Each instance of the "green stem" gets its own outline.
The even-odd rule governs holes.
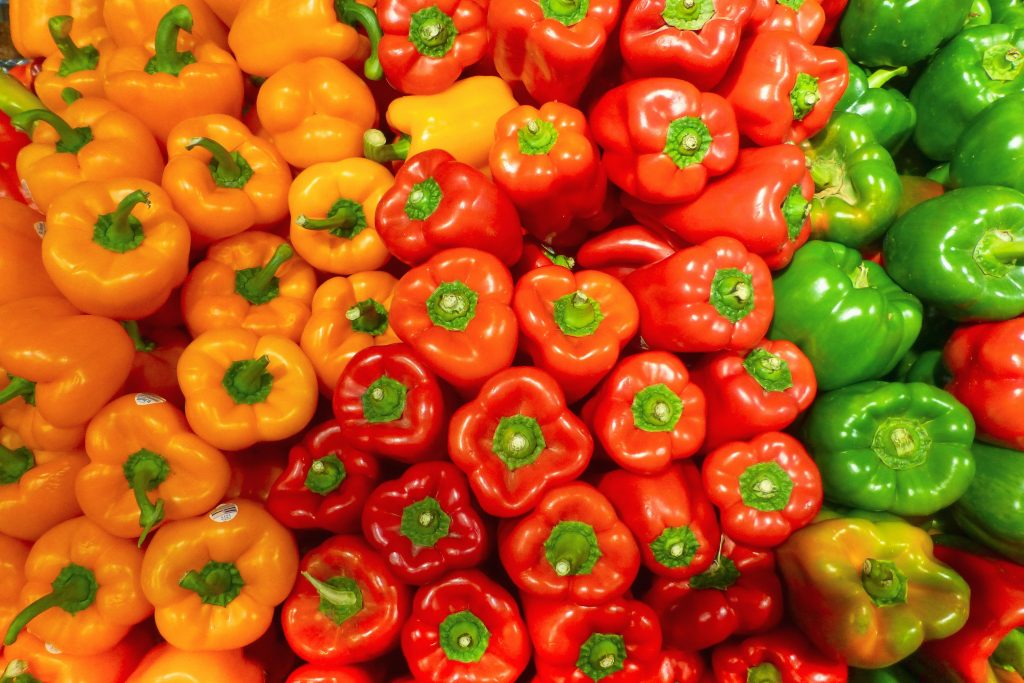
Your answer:
[[[748,669],[746,683],[782,683],[782,677],[781,673],[777,667],[770,663],[762,663]]]
[[[62,89],[60,96],[62,100],[65,104],[70,106],[72,104],[83,97],[83,95],[80,91],[70,87],[66,87]]]
[[[767,392],[778,392],[787,390],[793,386],[791,372],[786,361],[779,356],[771,353],[764,348],[758,347],[749,352],[744,360],[743,365],[748,374]]]
[[[819,79],[806,73],[800,72],[797,76],[793,88],[790,93],[790,98],[794,121],[799,121],[805,118],[814,108],[821,98],[818,86]]]
[[[90,127],[73,128],[62,118],[47,109],[32,109],[11,117],[11,125],[31,135],[35,123],[43,121],[55,129],[59,137],[56,147],[58,152],[75,154],[94,138]]]
[[[446,14],[435,5],[431,5],[415,12],[411,18],[408,38],[420,54],[428,57],[439,58],[443,57],[450,52],[458,35],[458,31],[451,17]]]
[[[443,192],[434,177],[429,177],[424,180],[413,185],[407,198],[404,208],[405,215],[412,220],[420,221],[428,219],[437,209],[443,198]]]
[[[369,129],[364,134],[364,158],[383,164],[395,161],[403,161],[407,158],[411,145],[411,138],[405,134],[394,143],[388,143],[385,134],[378,129]]]
[[[992,665],[1003,670],[1024,674],[1024,631],[1018,628],[1009,632],[999,644],[990,658]]]
[[[351,578],[339,576],[323,581],[317,579],[307,572],[303,571],[302,576],[308,580],[318,592],[320,598],[319,611],[330,619],[336,624],[340,625],[361,611],[363,607],[363,601],[362,592],[357,582]]]
[[[901,66],[894,69],[879,69],[872,73],[868,78],[868,87],[872,89],[880,88],[894,78],[905,75],[908,71],[908,66]]]
[[[467,610],[450,614],[441,622],[438,632],[440,646],[449,660],[465,663],[473,663],[478,661],[482,658],[488,647],[490,638],[490,632],[482,621],[474,614]]]
[[[28,672],[29,668],[29,663],[25,660],[16,660],[11,661],[0,675],[0,683],[41,683],[40,680]]]
[[[563,521],[554,526],[544,544],[545,556],[555,574],[561,577],[590,574],[602,555],[594,529],[591,525],[577,521]]]
[[[35,617],[52,608],[59,608],[73,615],[86,609],[94,603],[98,587],[94,573],[89,569],[73,563],[65,566],[51,584],[51,592],[25,607],[12,621],[4,639],[4,645],[8,646],[14,643],[20,633]]]
[[[170,473],[170,468],[165,458],[149,449],[140,449],[128,458],[122,468],[140,510],[139,523],[142,531],[137,544],[141,547],[151,530],[164,519],[164,501],[158,497],[155,503],[150,501],[148,494],[167,479]]]
[[[253,175],[253,169],[238,152],[230,152],[217,141],[204,137],[191,138],[185,148],[189,150],[200,147],[210,152],[213,158],[210,164],[211,176],[219,187],[238,189],[243,188]]]
[[[193,23],[193,16],[186,5],[177,5],[169,10],[161,19],[157,27],[154,45],[154,55],[145,66],[145,71],[150,74],[163,73],[178,76],[184,67],[197,62],[193,52],[179,52],[177,48],[179,32],[183,30],[191,34]]]
[[[34,454],[31,450],[23,446],[16,449],[12,449],[0,444],[0,486],[10,485],[18,482],[24,474],[35,466]]]
[[[267,370],[269,358],[266,354],[256,359],[236,361],[230,365],[223,378],[222,384],[236,404],[243,405],[251,405],[265,401],[269,395],[272,386],[273,378]]]
[[[353,0],[335,0],[335,11],[339,22],[353,26],[359,25],[365,30],[370,42],[370,54],[364,63],[364,75],[371,80],[380,80],[383,76],[383,70],[379,58],[379,44],[383,36],[383,32],[374,9]]]
[[[314,493],[325,496],[336,490],[344,481],[347,475],[346,469],[343,462],[339,459],[337,455],[333,453],[315,460],[311,464],[304,483],[306,488]]]
[[[727,268],[716,271],[711,284],[710,302],[719,314],[734,324],[737,323],[753,311],[755,304],[752,276],[735,268]]]
[[[580,652],[576,665],[579,670],[596,683],[602,679],[623,670],[627,656],[624,636],[617,634],[593,633],[580,648]]]
[[[660,564],[669,568],[676,568],[689,566],[700,547],[700,544],[691,528],[687,525],[677,527],[666,527],[659,536],[652,541],[649,545],[655,560]]]
[[[143,338],[137,321],[131,320],[121,322],[122,326],[132,341],[136,351],[142,353],[149,353],[155,350],[157,346],[156,342]]]
[[[294,250],[289,244],[285,243],[277,247],[270,260],[264,266],[240,270],[236,272],[235,291],[252,305],[261,305],[269,302],[279,295],[279,282],[276,276],[277,270],[294,255]]]
[[[718,590],[725,591],[738,581],[741,574],[732,559],[727,557],[719,557],[705,572],[689,578],[689,587],[695,590]]]
[[[674,430],[683,412],[684,407],[681,398],[665,384],[657,384],[646,387],[635,394],[631,407],[634,420],[634,425],[637,429],[648,432],[669,432]]]
[[[0,405],[19,397],[23,397],[26,403],[33,405],[36,383],[17,376],[9,375],[9,384],[0,391]]]
[[[589,0],[539,0],[540,7],[545,18],[557,21],[568,27],[574,26],[587,16],[589,8]]]
[[[131,215],[136,206],[140,204],[151,205],[148,193],[140,189],[130,193],[121,200],[113,212],[98,216],[97,221],[94,227],[93,241],[108,250],[118,253],[124,253],[139,247],[144,240],[144,233],[141,222],[138,218]]]
[[[304,215],[297,216],[296,223],[299,227],[309,230],[326,231],[337,237],[344,239],[351,239],[368,226],[365,214],[361,204],[347,198],[340,198],[329,210],[326,217],[321,219],[311,219]]]
[[[368,298],[359,302],[345,312],[345,316],[353,330],[373,336],[378,336],[386,332],[389,322],[388,313],[384,306],[372,298]]]
[[[74,19],[70,16],[62,15],[51,17],[48,22],[48,29],[53,40],[62,55],[62,59],[58,72],[59,76],[66,77],[74,73],[96,69],[99,59],[98,49],[90,45],[79,47],[70,36]]]
[[[492,451],[507,467],[511,471],[534,463],[547,446],[539,422],[534,418],[520,414],[512,416],[506,416],[501,418],[492,438]]]
[[[995,258],[1004,261],[1015,261],[1024,257],[1024,240],[1011,240],[1007,241],[999,240],[992,240],[988,246],[989,254]]]
[[[478,297],[476,292],[460,281],[442,282],[428,298],[426,304],[428,315],[434,325],[450,331],[464,331],[475,316]]]
[[[559,139],[558,131],[551,122],[532,118],[526,125],[519,128],[517,132],[517,139],[520,152],[525,155],[531,156],[544,155],[550,152]]]
[[[0,109],[10,117],[26,111],[45,108],[41,101],[15,78],[6,72],[0,71]]]
[[[403,510],[400,526],[400,533],[418,547],[434,547],[438,541],[448,536],[450,530],[451,518],[443,509],[436,499],[429,496],[406,506]]]
[[[761,511],[781,511],[789,504],[794,484],[789,474],[775,461],[768,461],[754,464],[746,468],[739,477],[739,485],[742,501],[747,507]]]
[[[869,558],[865,560],[862,566],[861,575],[862,586],[876,606],[882,607],[906,603],[907,593],[907,578],[892,561],[878,560]]]
[[[203,604],[225,607],[240,595],[245,583],[234,563],[210,561],[200,571],[190,570],[179,582],[180,587],[195,592],[200,598]]]
[[[395,379],[385,376],[381,376],[366,388],[361,398],[364,419],[371,424],[391,422],[402,417],[406,403],[407,387]]]
[[[604,317],[599,302],[579,290],[561,297],[553,303],[553,317],[560,330],[566,335],[576,337],[588,336],[595,333]]]

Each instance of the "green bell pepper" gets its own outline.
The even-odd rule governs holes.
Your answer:
[[[999,23],[1019,27],[1024,25],[1024,0],[990,0],[990,6],[992,14],[992,23]]]
[[[992,24],[992,9],[989,0],[974,0],[967,19],[963,28],[969,28]]]
[[[974,464],[970,448],[976,431],[971,412],[946,391],[924,383],[875,382],[858,384],[824,394],[815,401],[804,424],[804,444],[818,465],[826,498],[843,505],[910,516],[929,515],[955,502],[969,486],[974,475]]]
[[[910,66],[927,58],[940,46],[961,30],[970,13],[973,0],[851,0],[843,16],[840,26],[841,44],[855,62],[869,66]]]
[[[899,362],[891,375],[893,381],[902,382],[918,382],[937,387],[944,387],[952,377],[942,361],[942,350],[937,349],[920,352],[911,349]]]
[[[883,86],[891,80],[907,74],[907,67],[903,66],[896,69],[881,69],[869,74],[847,57],[850,75],[847,87],[834,112],[848,112],[863,117],[872,130],[878,143],[891,152],[898,150],[913,132],[917,118],[915,109],[906,96],[898,90]]]
[[[1024,77],[1019,77],[1024,66],[1024,30],[998,23],[964,30],[939,52],[922,73],[911,90],[910,99],[917,111],[918,118],[913,139],[927,156],[940,161],[950,160],[959,137],[972,119],[997,100],[1007,95],[1024,91]]]
[[[922,306],[918,299],[899,288],[878,264],[863,260],[859,252],[834,242],[812,241],[797,251],[791,264],[775,278],[775,315],[768,336],[773,339],[786,339],[797,345],[811,361],[814,367],[819,389],[828,390],[884,376],[912,346],[922,326]]]
[[[968,536],[1017,563],[1024,563],[1024,453],[1018,451],[976,442],[973,447],[977,473],[972,484],[952,509],[954,518]]]
[[[1005,97],[993,104],[974,119],[959,138],[950,165],[950,182],[955,187],[983,185],[1000,185],[1024,192],[1024,92]]]
[[[881,669],[850,669],[849,674],[848,683],[918,683],[918,679],[898,665]]]
[[[898,219],[886,235],[883,247],[887,272],[898,284],[953,319],[969,321],[990,321],[1011,319],[1024,312],[1024,194],[1008,188],[987,186],[956,189],[922,203]]]

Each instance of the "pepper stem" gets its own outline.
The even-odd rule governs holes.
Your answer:
[[[330,209],[326,217],[321,219],[311,219],[304,215],[297,216],[296,223],[299,227],[309,230],[328,231],[339,238],[350,239],[367,227],[366,217],[362,207],[358,202],[345,198],[340,198]]]
[[[335,624],[340,625],[362,610],[363,606],[362,592],[357,582],[351,578],[339,576],[323,581],[317,579],[304,570],[301,575],[308,580],[316,590],[320,598],[319,611],[332,620]]]
[[[589,10],[589,0],[539,0],[540,7],[545,18],[555,20],[568,27],[573,26],[585,18]]]
[[[12,450],[0,443],[0,485],[10,485],[18,482],[24,474],[35,466],[34,452],[23,446]]]
[[[746,683],[782,683],[782,678],[780,670],[772,664],[767,662],[749,668],[747,674]]]
[[[195,55],[191,51],[179,52],[177,48],[179,32],[183,30],[191,34],[193,26],[193,16],[186,5],[177,5],[169,10],[161,19],[157,27],[154,45],[154,55],[145,66],[145,71],[150,74],[163,73],[178,76],[184,67],[196,62]]]
[[[775,460],[751,465],[744,470],[739,477],[739,485],[742,501],[747,507],[762,511],[779,511],[785,509],[789,503],[794,485],[791,477]]]
[[[0,405],[19,397],[24,398],[25,402],[31,405],[34,404],[35,383],[17,376],[9,375],[9,384],[0,391]]]
[[[624,669],[627,656],[624,637],[618,634],[593,633],[582,645],[576,665],[578,669],[595,682],[612,675]]]
[[[0,71],[0,110],[10,117],[29,110],[43,108],[42,102],[20,82],[8,73]]]
[[[164,500],[157,498],[155,504],[149,500],[148,493],[165,481],[170,473],[170,468],[165,458],[149,449],[140,449],[129,457],[122,468],[140,510],[139,524],[142,529],[138,542],[140,548],[151,530],[164,519]]]
[[[48,28],[51,36],[62,56],[62,60],[58,70],[58,75],[62,78],[81,71],[95,70],[99,60],[99,54],[97,49],[90,45],[79,47],[70,36],[73,24],[73,17],[65,15],[51,17],[48,22]]]
[[[353,330],[373,336],[378,336],[387,330],[389,320],[387,311],[384,306],[372,298],[368,298],[359,302],[345,312],[345,317],[349,322]]]
[[[57,152],[75,154],[94,138],[90,127],[73,128],[61,117],[46,109],[32,109],[11,117],[11,126],[30,134],[36,123],[42,121],[53,127],[59,136],[59,140],[56,146]]]
[[[179,586],[198,594],[203,604],[207,604],[224,607],[231,603],[240,593],[245,584],[235,564],[222,562],[210,561],[200,571],[190,570],[179,582]]]
[[[371,424],[391,422],[402,417],[406,403],[407,387],[395,379],[385,376],[381,376],[367,387],[361,398],[364,419]]]
[[[873,72],[868,78],[868,87],[872,89],[880,88],[894,78],[905,75],[908,71],[908,66],[901,66],[894,69],[880,69]]]
[[[52,608],[59,608],[73,615],[91,606],[95,600],[98,587],[94,574],[90,569],[71,563],[63,568],[51,584],[51,592],[25,607],[12,621],[4,639],[4,645],[8,646],[14,643],[20,633],[35,617]]]
[[[218,186],[237,189],[242,188],[251,179],[253,172],[250,166],[238,152],[229,152],[223,145],[212,139],[205,137],[198,137],[190,139],[184,149],[189,150],[200,147],[210,152],[213,158],[210,164],[211,175]]]
[[[434,325],[450,331],[464,331],[475,316],[478,297],[476,292],[460,281],[442,282],[426,300],[426,306],[429,317]]]
[[[383,70],[379,58],[379,44],[383,36],[383,32],[374,9],[353,0],[335,0],[335,11],[339,22],[353,26],[359,25],[365,30],[370,42],[370,54],[364,63],[364,75],[371,80],[380,80],[383,76]]]
[[[267,370],[269,358],[266,354],[256,359],[235,361],[230,365],[223,378],[222,384],[236,404],[247,405],[264,402],[269,395],[272,386],[273,378]]]
[[[601,311],[600,303],[596,300],[589,297],[580,290],[561,297],[553,303],[553,317],[560,330],[566,335],[576,337],[588,336],[595,333],[604,317]]]
[[[441,623],[438,630],[440,646],[449,660],[465,663],[473,663],[479,661],[483,656],[489,645],[490,633],[485,624],[474,614],[467,610],[449,614]]]
[[[151,205],[148,193],[140,189],[130,193],[121,200],[113,212],[98,216],[94,230],[93,241],[105,248],[116,253],[124,253],[138,247],[144,239],[141,221],[130,214],[138,204]]]
[[[438,208],[443,198],[443,192],[434,177],[429,177],[424,180],[413,185],[405,203],[404,210],[406,216],[413,220],[419,221],[428,219]]]
[[[14,659],[10,662],[0,675],[0,683],[41,683],[38,678],[29,673],[29,663],[25,660]]]
[[[716,271],[711,284],[711,292],[709,301],[719,314],[734,324],[737,323],[753,311],[755,304],[752,276],[736,268],[726,268]]]
[[[546,448],[546,444],[541,427],[536,419],[522,414],[507,416],[501,418],[492,438],[492,450],[510,471],[532,464]]]
[[[412,14],[408,36],[409,40],[420,54],[428,57],[439,58],[443,57],[450,52],[459,33],[452,18],[434,4],[419,10]]]
[[[261,305],[269,302],[279,295],[279,282],[276,276],[277,270],[294,255],[293,247],[286,243],[277,247],[270,260],[264,266],[240,270],[236,272],[235,291],[253,305]]]
[[[787,362],[779,356],[768,351],[762,347],[758,347],[749,352],[743,362],[744,369],[758,384],[765,392],[778,392],[787,390],[793,386],[792,376]]]
[[[448,536],[450,530],[451,518],[444,510],[436,499],[428,496],[405,507],[402,514],[399,532],[417,547],[433,547],[442,539]]]
[[[122,326],[132,341],[136,351],[142,353],[148,353],[154,351],[157,346],[156,343],[143,337],[140,330],[138,322],[133,320],[120,322]]]
[[[1015,261],[1024,257],[1024,240],[1017,241],[1013,240],[1006,241],[1000,240],[992,240],[987,247],[990,255],[1002,261]]]
[[[552,123],[546,120],[530,119],[526,125],[519,128],[517,132],[517,139],[520,152],[525,155],[532,156],[544,155],[550,152],[557,142],[559,137],[558,131]]]
[[[1019,674],[1024,673],[1024,630],[1018,628],[1009,632],[999,644],[990,659],[994,666],[1003,670],[1015,672]]]
[[[408,156],[411,145],[411,138],[406,135],[401,136],[395,143],[388,143],[386,135],[380,129],[369,129],[363,134],[364,158],[383,164],[395,161],[404,161]]]
[[[560,577],[590,574],[599,559],[602,555],[594,529],[591,525],[577,521],[563,521],[555,525],[544,544],[545,556],[555,574]]]
[[[881,607],[906,603],[908,583],[907,578],[892,561],[880,560],[869,558],[863,562],[861,573],[862,585],[874,604]]]
[[[304,483],[307,489],[319,495],[324,496],[336,490],[344,481],[347,475],[346,469],[343,463],[336,454],[332,453],[315,460],[311,464]]]

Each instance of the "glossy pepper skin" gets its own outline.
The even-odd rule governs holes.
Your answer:
[[[397,580],[382,557],[373,550],[358,536],[334,536],[305,555],[300,566],[301,573],[283,608],[282,619],[286,639],[296,654],[308,661],[343,665],[367,661],[387,652],[398,642],[402,626],[409,618],[409,594],[406,585]]]
[[[86,39],[92,35],[104,32],[104,23],[102,13],[103,3],[96,0],[15,0],[10,6],[10,32],[13,45],[19,54],[27,58],[48,56],[58,49],[48,28],[48,18],[58,15],[73,15],[76,19],[71,32],[71,37],[76,41]]]
[[[826,125],[849,80],[845,56],[836,49],[809,45],[797,35],[783,31],[768,31],[756,35],[740,49],[728,74],[716,90],[734,109],[739,132],[756,145],[764,146],[793,142],[798,143],[814,135]]]
[[[771,275],[764,261],[747,250],[740,241],[727,237],[715,237],[699,245],[682,250],[668,258],[637,270],[627,276],[623,282],[638,304],[640,315],[639,335],[650,348],[673,352],[701,352],[750,349],[764,337],[772,319],[774,299]]]
[[[900,521],[871,522],[865,519],[841,518],[815,523],[795,533],[779,550],[779,565],[786,584],[791,614],[803,633],[826,655],[845,659],[852,667],[879,668],[896,663],[914,652],[924,641],[945,638],[957,632],[967,621],[970,587],[955,571],[937,561],[932,554],[932,542],[926,531]]]
[[[26,402],[20,393],[17,397],[0,405],[0,422],[5,427],[15,431],[30,450],[54,450],[58,451],[79,450],[84,440],[85,422],[67,428],[57,427],[43,417],[36,406]],[[0,390],[5,389],[12,382],[5,374],[0,374]],[[16,387],[19,392],[22,388]]]
[[[887,271],[897,283],[954,320],[977,321],[1003,320],[1015,317],[1024,312],[1024,265],[1018,262],[1024,252],[1024,194],[1008,188],[983,186],[958,189],[918,205],[898,220],[886,235],[884,250]]]
[[[529,664],[531,649],[527,629],[515,600],[510,593],[480,571],[456,571],[420,589],[415,596],[411,613],[402,633],[402,650],[414,676],[425,683],[445,683],[451,681],[470,683],[513,683]]]
[[[1021,514],[1020,494],[1015,485],[1024,470],[1019,451],[984,444],[976,441],[972,449],[976,466],[976,475],[969,488],[953,508],[953,517],[965,534],[1019,564],[1024,562],[1024,519]]]
[[[201,0],[121,0],[104,0],[102,9],[104,23],[111,36],[119,46],[132,45],[141,45],[150,42],[159,25],[160,20],[174,7],[179,4],[184,5],[194,17],[193,33],[197,38],[214,43],[222,48],[227,48],[227,36],[225,28],[211,10],[212,5],[226,0],[213,0],[209,2]]]
[[[56,51],[50,52],[40,66],[32,87],[46,108],[60,116],[71,103],[64,99],[71,93],[64,91],[69,88],[88,98],[104,98],[104,73],[107,60],[117,46],[101,32],[97,32],[82,42],[76,42],[71,35],[75,19],[68,15],[49,16],[47,27],[56,45]]]
[[[596,489],[582,482],[575,482],[552,489],[543,496],[533,511],[518,520],[503,522],[499,532],[499,551],[502,563],[512,580],[524,594],[548,601],[570,601],[583,605],[596,605],[623,595],[636,577],[640,564],[638,548],[628,528],[618,517],[610,501]]]
[[[848,8],[843,14],[840,26],[841,44],[855,62],[868,66],[910,66],[928,57],[940,46],[960,31],[968,16],[973,0],[954,0],[950,2],[938,2],[934,0],[927,2],[884,2],[880,0],[851,0]]]
[[[180,649],[165,643],[151,650],[140,663],[125,683],[168,683],[172,681],[183,683],[262,683],[266,680],[264,672],[258,664],[245,657],[241,649],[233,649],[211,652],[193,652]]]
[[[898,287],[878,264],[863,260],[858,252],[837,243],[812,241],[797,253],[790,267],[774,280],[776,301],[775,314],[768,337],[774,340],[787,340],[797,345],[812,363],[819,390],[830,390],[886,375],[914,343],[921,329],[922,308],[919,300]]]
[[[58,296],[59,292],[46,273],[42,263],[39,239],[35,226],[45,220],[43,216],[14,198],[0,198],[0,304],[37,296]]]
[[[122,389],[123,393],[140,393],[153,394],[165,399],[178,408],[184,408],[184,398],[177,382],[176,369],[178,360],[191,339],[183,330],[175,327],[151,326],[146,324],[145,335],[136,321],[123,321],[122,325],[131,338],[136,350],[130,374]]]
[[[27,541],[34,541],[55,525],[82,514],[74,490],[75,478],[89,460],[80,449],[69,450],[29,449],[15,430],[3,426],[0,430],[0,534]]]
[[[955,188],[980,185],[1002,185],[1024,193],[1024,183],[1020,179],[1024,171],[1024,159],[1020,147],[1020,131],[1023,124],[1021,111],[1024,106],[1024,94],[1014,94],[1005,97],[992,104],[970,122],[958,140],[950,164],[950,182]]]
[[[690,463],[676,463],[663,472],[656,474],[639,474],[615,469],[601,477],[598,487],[611,503],[638,543],[643,565],[657,576],[673,579],[685,579],[705,571],[714,559],[720,534],[714,511],[704,492],[697,467]]]
[[[30,140],[26,135],[12,126],[10,118],[6,113],[0,112],[0,199],[11,200],[21,204],[27,204],[28,200],[22,187],[16,169],[16,159],[20,150],[29,144]]]
[[[586,269],[599,270],[621,279],[638,268],[657,262],[674,254],[677,250],[672,244],[661,236],[640,225],[629,225],[602,232],[592,237],[578,248],[574,264]]]
[[[481,171],[455,159],[450,153],[440,149],[432,149],[410,157],[395,176],[394,183],[382,196],[376,210],[376,224],[387,251],[404,263],[415,266],[423,263],[444,250],[458,247],[478,249],[493,255],[509,267],[517,262],[522,254],[522,228],[514,206],[508,195],[489,180]]]
[[[866,70],[846,57],[850,76],[848,85],[834,111],[856,114],[864,119],[878,143],[892,153],[900,149],[914,131],[917,121],[917,112],[915,107],[902,92],[892,87],[884,87],[891,79],[906,75],[906,66],[895,69],[879,69],[869,74]]]
[[[351,666],[324,664],[305,664],[292,672],[286,683],[374,683],[374,680],[366,670],[357,666]]]
[[[478,502],[487,513],[499,517],[514,517],[533,509],[551,488],[570,482],[586,469],[593,451],[593,440],[584,423],[569,410],[559,386],[550,375],[537,368],[515,367],[498,373],[483,386],[475,399],[466,404],[453,415],[449,425],[448,452],[453,462],[465,472]]]
[[[827,0],[820,2],[816,0],[798,0],[794,2],[778,2],[778,0],[756,2],[751,23],[756,32],[773,31],[786,31],[794,33],[810,44],[824,43],[828,36],[824,34],[828,17],[823,5],[830,4]]]
[[[112,648],[102,653],[93,655],[73,655],[63,652],[55,653],[52,645],[23,632],[14,644],[6,647],[0,659],[0,667],[10,667],[14,661],[24,662],[27,668],[24,673],[52,683],[105,683],[126,681],[152,644],[153,639],[148,626],[141,625],[131,630],[129,634]],[[14,683],[21,683],[21,679],[14,677]]]
[[[718,95],[701,92],[688,82],[672,78],[646,78],[629,82],[605,93],[591,111],[590,120],[596,142],[604,151],[603,162],[609,180],[628,194],[642,201],[664,204],[694,199],[702,192],[709,178],[725,174],[736,161],[739,143],[735,116],[731,107]]]
[[[0,596],[3,600],[0,610],[0,631],[6,634],[11,622],[18,613],[18,602],[21,590],[25,582],[25,562],[28,556],[30,544],[5,535],[0,535]]]
[[[674,649],[668,649],[662,652],[662,665],[658,672],[659,677],[655,680],[659,683],[697,683],[706,680],[706,667],[703,657],[699,653]]]
[[[790,627],[784,627],[747,638],[740,642],[720,645],[711,653],[715,679],[721,683],[737,683],[779,681],[787,683],[844,683],[847,679],[847,666],[841,660],[824,656],[796,630]]]

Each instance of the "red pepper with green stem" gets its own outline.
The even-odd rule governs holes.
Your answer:
[[[27,135],[13,127],[7,114],[0,111],[0,197],[9,197],[22,203],[26,203],[16,171],[16,161],[18,153],[21,149],[28,145],[30,141]]]
[[[640,225],[630,225],[613,229],[597,234],[581,245],[576,254],[576,262],[579,267],[604,272],[620,280],[638,268],[663,260],[676,252],[676,248],[662,236]]]
[[[529,271],[553,265],[561,266],[571,271],[575,268],[576,261],[573,257],[559,253],[547,245],[530,236],[524,237],[523,254],[519,261],[512,269],[513,277],[517,280]]]
[[[848,674],[846,664],[840,660],[830,658],[821,653],[797,630],[788,626],[765,633],[756,635],[739,642],[723,644],[715,648],[712,654],[712,660],[715,679],[720,683],[846,683]]]
[[[190,341],[189,336],[179,328],[149,326],[148,319],[141,324],[137,321],[125,321],[121,323],[132,340],[136,350],[130,374],[122,390],[123,393],[152,393],[166,399],[180,409],[184,409],[184,398],[177,380],[176,369],[178,360]]]

